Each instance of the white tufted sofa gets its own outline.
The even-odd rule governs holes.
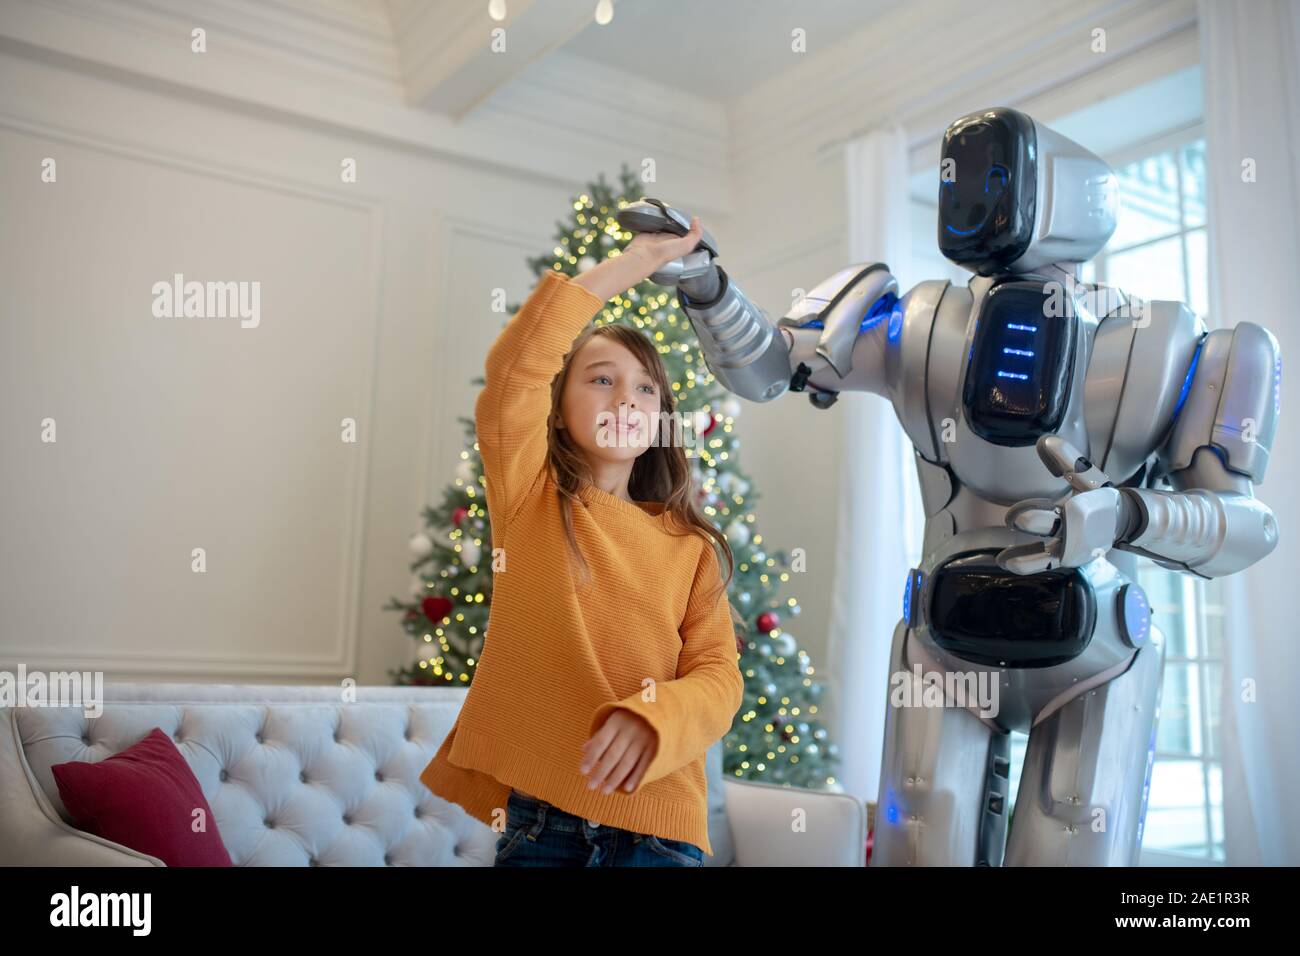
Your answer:
[[[171,735],[202,787],[227,850],[236,865],[267,866],[492,865],[497,834],[459,807],[432,794],[417,778],[451,728],[467,688],[360,686],[354,703],[343,703],[339,686],[105,682],[103,714],[87,718],[84,708],[0,707],[0,866],[163,866],[161,860],[74,828],[61,802],[50,766],[72,760],[98,761],[137,742],[156,726]],[[704,865],[813,865],[862,866],[867,823],[864,805],[850,795],[775,786],[723,778],[720,743],[708,755],[711,855]],[[806,812],[806,829],[794,833],[790,821],[796,808]]]

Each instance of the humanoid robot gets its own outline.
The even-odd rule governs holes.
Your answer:
[[[1275,336],[1252,321],[1212,331],[1182,302],[1137,300],[1117,289],[1078,282],[1078,266],[1101,250],[1115,228],[1119,192],[1113,171],[1094,154],[1019,111],[997,107],[965,115],[946,128],[941,148],[938,243],[943,255],[974,274],[964,288],[945,280],[921,281],[903,296],[884,262],[855,263],[824,280],[775,325],[725,274],[712,236],[650,278],[676,288],[711,371],[728,390],[758,403],[803,390],[818,409],[828,409],[845,389],[885,395],[912,443],[926,518],[922,564],[908,573],[893,641],[872,865],[1135,865],[1140,847],[1154,751],[1165,646],[1136,577],[1136,554],[1167,568],[1210,579],[1240,571],[1269,554],[1279,539],[1275,516],[1252,492],[1265,473],[1280,408],[1280,354]],[[629,231],[687,233],[690,217],[654,199],[620,209],[618,219]],[[1009,731],[1029,733],[1020,786],[1009,828]],[[996,708],[958,693],[977,679],[997,683]]]

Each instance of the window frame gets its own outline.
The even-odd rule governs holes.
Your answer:
[[[1179,239],[1180,258],[1183,280],[1182,301],[1192,308],[1191,271],[1189,267],[1188,236],[1195,232],[1204,232],[1208,238],[1208,210],[1205,223],[1188,226],[1185,213],[1186,201],[1183,165],[1178,155],[1182,148],[1205,137],[1204,121],[1199,120],[1137,142],[1102,157],[1112,169],[1117,170],[1125,166],[1168,152],[1174,152],[1179,221],[1176,230],[1130,244],[1118,249],[1103,248],[1090,262],[1093,268],[1094,280],[1104,284],[1109,256],[1131,251],[1175,238]]]

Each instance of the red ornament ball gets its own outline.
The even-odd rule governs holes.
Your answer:
[[[458,506],[452,513],[452,518],[454,526],[459,527],[468,513],[468,509],[462,506]]]
[[[780,618],[775,612],[767,611],[759,615],[757,619],[757,625],[759,631],[768,632],[777,628],[780,623]]]
[[[439,596],[430,596],[422,599],[421,606],[426,616],[430,621],[437,622],[448,616],[453,606],[449,599]]]

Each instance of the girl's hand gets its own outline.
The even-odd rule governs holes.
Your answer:
[[[700,242],[703,232],[698,216],[693,216],[690,232],[680,237],[666,232],[636,234],[619,256],[603,260],[590,269],[574,277],[571,281],[584,287],[606,301],[613,296],[639,284],[666,264],[692,252]]]
[[[645,719],[629,711],[620,709],[611,712],[599,729],[583,746],[584,756],[580,773],[589,776],[588,789],[602,788],[605,794],[612,793],[617,787],[628,793],[635,790],[658,749],[657,733]]]
[[[668,232],[638,232],[624,249],[622,255],[631,256],[645,263],[644,278],[657,271],[664,265],[676,259],[687,255],[694,251],[702,238],[703,230],[698,216],[692,216],[690,232],[680,237]]]

